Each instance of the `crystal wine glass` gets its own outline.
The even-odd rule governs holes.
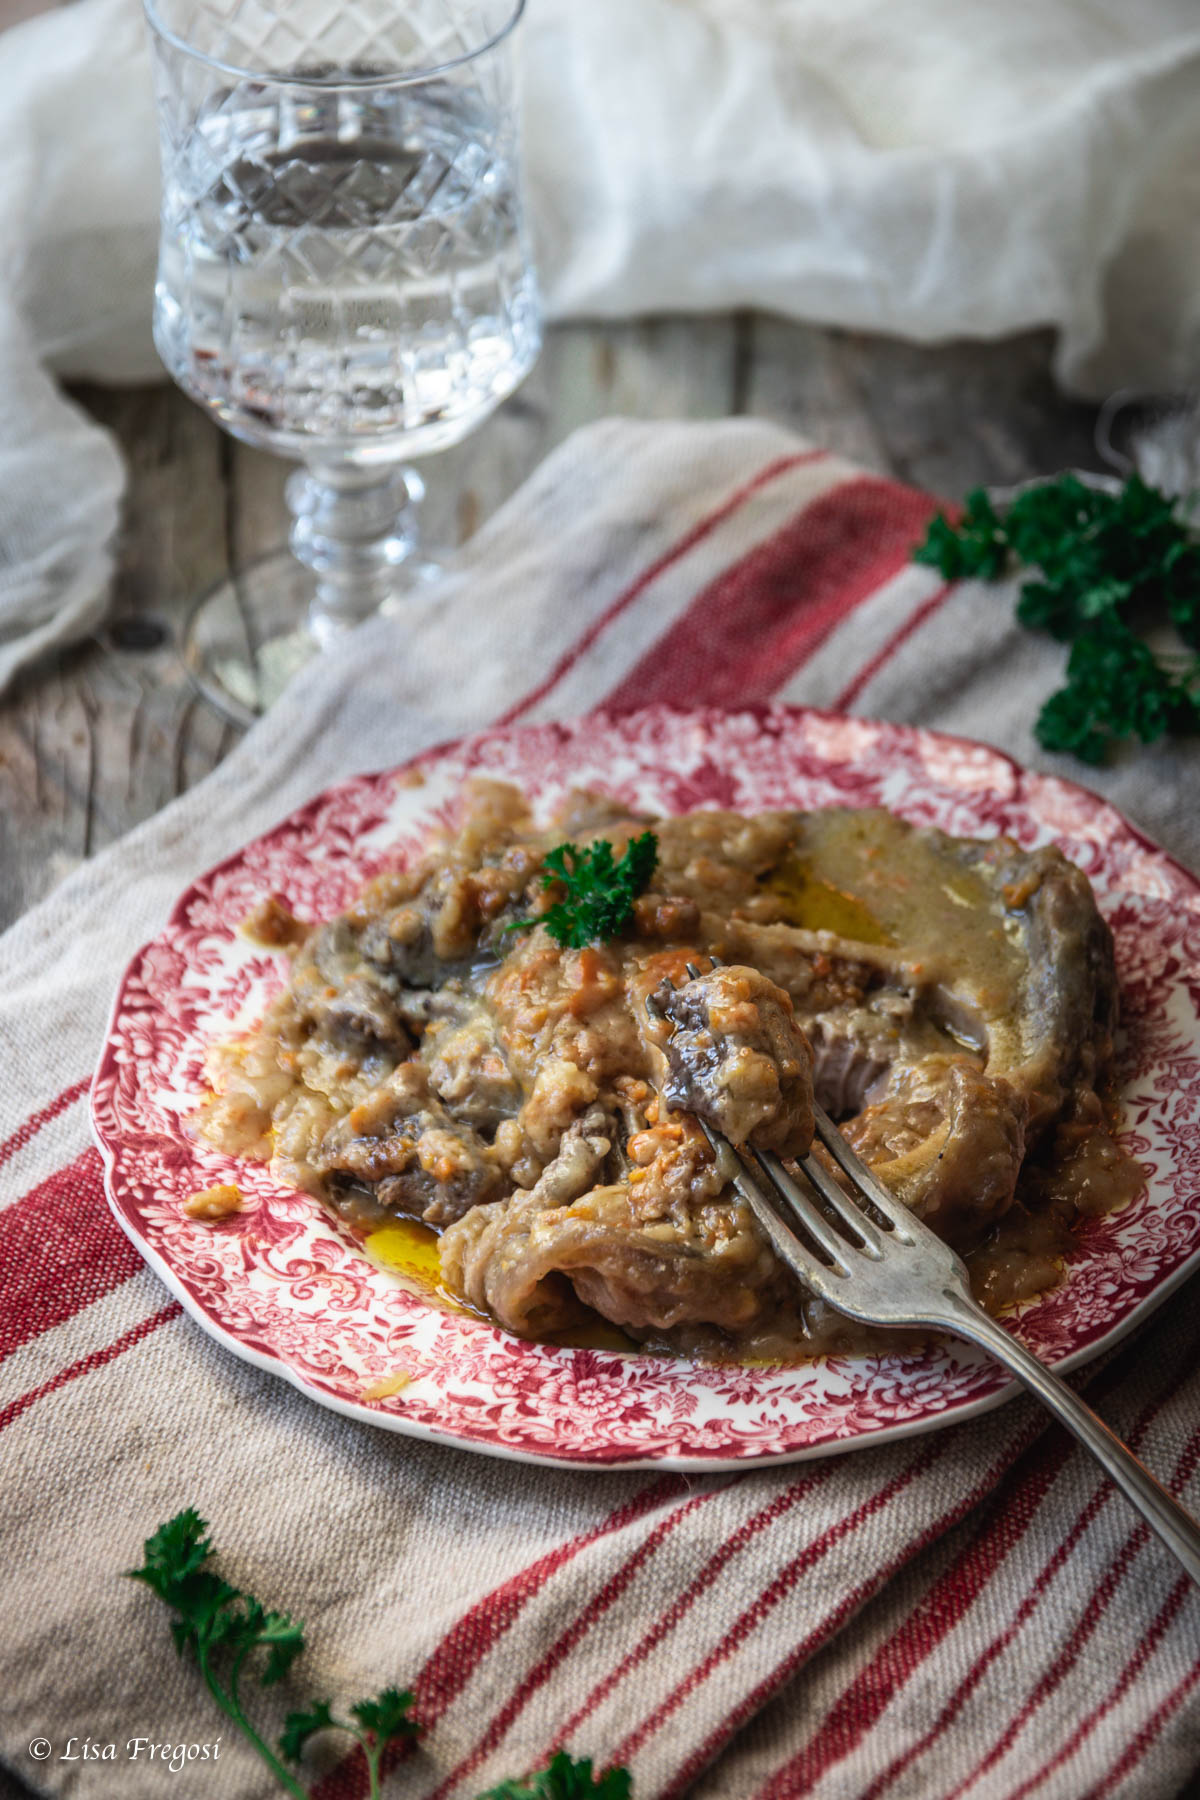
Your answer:
[[[287,483],[291,544],[226,579],[197,602],[185,635],[184,658],[204,694],[243,723],[272,702],[298,665],[384,604],[402,599],[432,568],[417,556],[414,510],[423,486],[403,459],[445,449],[472,431],[522,381],[540,349],[540,313],[519,188],[511,43],[525,0],[148,0],[163,163],[163,203],[154,317],[155,344],[172,378],[236,437],[303,462]]]

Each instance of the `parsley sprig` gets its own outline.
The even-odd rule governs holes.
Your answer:
[[[1200,730],[1200,608],[1200,549],[1172,499],[1133,474],[1116,493],[1091,487],[1070,473],[1017,494],[1001,519],[982,488],[968,493],[958,526],[939,514],[914,559],[937,567],[946,579],[996,579],[1016,565],[1032,571],[1020,590],[1016,613],[1021,623],[1071,644],[1066,683],[1045,702],[1035,726],[1036,737],[1046,750],[1071,752],[1087,763],[1101,763],[1114,742],[1134,735],[1147,744],[1167,734]],[[1157,653],[1142,633],[1163,620],[1170,622],[1185,648],[1179,655]]]
[[[253,1726],[243,1706],[240,1684],[250,1659],[259,1651],[267,1652],[256,1677],[263,1688],[280,1681],[304,1648],[303,1626],[285,1614],[269,1611],[253,1596],[237,1590],[207,1566],[213,1550],[206,1522],[189,1507],[164,1524],[145,1542],[143,1566],[127,1573],[145,1584],[173,1610],[172,1635],[178,1652],[194,1651],[202,1677],[218,1706],[246,1738],[293,1800],[307,1800],[306,1791]],[[362,1745],[369,1771],[371,1800],[379,1800],[379,1761],[387,1743],[415,1735],[419,1728],[408,1715],[413,1696],[388,1689],[376,1699],[351,1707],[354,1723],[335,1718],[328,1700],[287,1716],[279,1747],[284,1759],[297,1762],[309,1736],[332,1727],[350,1733]]]
[[[409,1716],[413,1698],[411,1692],[388,1688],[377,1699],[355,1703],[349,1710],[355,1723],[333,1717],[329,1701],[318,1701],[306,1711],[293,1712],[288,1715],[280,1739],[280,1747],[285,1757],[298,1764],[310,1738],[321,1731],[332,1729],[348,1733],[359,1743],[366,1759],[372,1800],[377,1800],[380,1790],[382,1756],[387,1744],[417,1736],[421,1727]]]
[[[560,1750],[551,1760],[548,1766],[523,1780],[507,1780],[490,1790],[478,1800],[631,1800],[631,1778],[628,1770],[617,1766],[595,1778],[590,1759],[574,1760]]]
[[[190,1507],[160,1526],[145,1543],[143,1566],[126,1572],[149,1588],[173,1610],[172,1635],[178,1652],[193,1651],[203,1678],[217,1705],[246,1738],[293,1800],[309,1800],[309,1796],[281,1759],[298,1764],[314,1734],[340,1729],[358,1741],[367,1762],[370,1800],[380,1800],[383,1754],[388,1745],[417,1736],[421,1728],[411,1716],[413,1694],[392,1688],[349,1707],[350,1721],[334,1715],[331,1701],[321,1700],[287,1715],[276,1754],[257,1731],[244,1710],[239,1683],[252,1657],[256,1658],[258,1684],[266,1688],[284,1678],[304,1647],[303,1626],[285,1614],[268,1611],[256,1598],[233,1587],[208,1566],[213,1551],[207,1523]],[[591,1762],[558,1752],[546,1767],[521,1780],[503,1782],[478,1800],[631,1800],[629,1771],[618,1766],[595,1778]]]
[[[629,923],[635,900],[645,889],[657,864],[658,840],[654,833],[647,831],[629,840],[620,858],[614,858],[612,843],[602,838],[582,848],[567,842],[551,850],[543,860],[542,885],[545,890],[562,886],[565,894],[538,917],[520,921],[506,928],[511,931],[529,929],[540,923],[562,947],[578,948],[618,936]]]

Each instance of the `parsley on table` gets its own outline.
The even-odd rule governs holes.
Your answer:
[[[143,1566],[126,1573],[148,1587],[173,1610],[172,1633],[178,1652],[194,1651],[202,1677],[218,1706],[247,1739],[293,1800],[310,1800],[305,1790],[255,1729],[243,1708],[239,1685],[249,1659],[261,1650],[266,1653],[256,1678],[264,1688],[282,1679],[304,1648],[303,1626],[284,1614],[269,1612],[255,1597],[234,1588],[207,1566],[213,1550],[206,1522],[189,1507],[164,1524],[145,1542]],[[351,1721],[335,1717],[328,1699],[287,1715],[278,1746],[284,1760],[299,1763],[310,1738],[322,1731],[339,1730],[351,1735],[362,1748],[368,1768],[370,1800],[380,1800],[381,1759],[388,1744],[418,1736],[421,1726],[410,1717],[413,1695],[389,1687],[376,1698],[350,1706]],[[559,1751],[546,1767],[519,1781],[505,1781],[478,1800],[631,1800],[631,1780],[627,1769],[617,1767],[594,1779],[590,1759],[576,1760]]]
[[[508,930],[526,930],[540,923],[562,947],[578,948],[619,935],[629,923],[635,900],[645,890],[657,863],[658,839],[651,831],[647,831],[629,840],[620,858],[614,858],[612,844],[603,838],[581,848],[565,842],[546,854],[541,881],[544,889],[563,887],[565,895],[539,916],[509,925]]]
[[[1177,503],[1135,474],[1115,493],[1095,488],[1069,474],[1022,491],[1000,517],[982,488],[968,494],[957,526],[940,514],[931,524],[914,560],[937,567],[946,579],[994,580],[1015,566],[1031,571],[1020,592],[1016,613],[1021,623],[1072,645],[1064,685],[1045,702],[1034,729],[1039,742],[1048,750],[1069,752],[1092,764],[1103,762],[1111,743],[1134,735],[1147,744],[1167,734],[1200,731],[1200,607],[1200,546],[1177,511]],[[1169,622],[1186,648],[1182,655],[1157,652],[1142,633],[1159,622]]]
[[[631,1778],[628,1770],[617,1766],[594,1778],[590,1759],[574,1760],[560,1751],[551,1760],[548,1766],[520,1781],[507,1780],[480,1796],[478,1800],[630,1800]]]
[[[329,1701],[317,1702],[305,1712],[294,1712],[287,1715],[279,1747],[290,1761],[299,1762],[309,1738],[318,1732],[331,1729],[344,1731],[357,1740],[366,1758],[372,1800],[380,1795],[381,1760],[385,1747],[390,1743],[417,1736],[420,1728],[409,1715],[413,1699],[411,1692],[388,1688],[376,1699],[356,1703],[349,1708],[355,1724],[333,1717]]]
[[[308,1800],[304,1789],[255,1729],[243,1707],[240,1682],[250,1658],[260,1651],[267,1653],[256,1678],[264,1688],[282,1679],[304,1647],[303,1626],[283,1614],[269,1611],[255,1598],[234,1588],[206,1566],[213,1550],[206,1523],[189,1507],[164,1524],[145,1542],[143,1566],[127,1573],[146,1585],[173,1610],[172,1633],[178,1652],[194,1651],[202,1677],[218,1706],[248,1740],[293,1800]],[[355,1724],[333,1717],[329,1701],[316,1702],[307,1712],[289,1714],[279,1745],[284,1759],[297,1761],[306,1741],[316,1731],[334,1728],[350,1733],[362,1746],[369,1770],[371,1800],[379,1800],[379,1761],[386,1743],[415,1735],[419,1727],[407,1716],[413,1696],[388,1689],[377,1700],[361,1702],[351,1709]]]

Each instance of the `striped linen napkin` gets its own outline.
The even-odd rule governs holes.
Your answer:
[[[340,1418],[218,1347],[183,1314],[108,1215],[85,1100],[116,977],[188,880],[330,782],[478,725],[652,702],[721,705],[784,698],[960,729],[1036,762],[1029,723],[1062,653],[1013,627],[1011,593],[944,584],[907,560],[934,503],[756,422],[656,427],[611,420],[572,438],[472,542],[457,573],[403,617],[372,622],[318,665],[208,780],[77,873],[0,941],[0,1022],[6,1119],[0,1125],[0,1759],[25,1790],[95,1800],[176,1794],[191,1800],[259,1800],[273,1782],[208,1701],[194,1667],[170,1652],[165,1609],[122,1576],[157,1523],[190,1504],[213,1523],[223,1573],[309,1624],[309,1648],[266,1723],[313,1694],[344,1704],[393,1683],[413,1688],[424,1738],[390,1775],[388,1793],[461,1800],[544,1762],[554,1747],[631,1767],[637,1798],[880,1800],[1072,1800],[1176,1795],[1200,1756],[1200,1597],[1089,1461],[1024,1400],[948,1431],[796,1466],[720,1475],[546,1470],[419,1443]],[[1200,1508],[1200,1317],[1186,1290],[1084,1378],[1088,1395],[1163,1478]],[[1183,859],[1200,864],[1195,752],[1153,748],[1097,778],[1109,796]],[[361,1759],[325,1763],[314,1790],[325,1800],[365,1794]],[[217,1754],[174,1774],[162,1746],[218,1743]]]

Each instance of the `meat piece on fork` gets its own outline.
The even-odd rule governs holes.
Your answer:
[[[694,977],[675,989],[665,982],[654,994],[658,1012],[673,1028],[662,1047],[669,1071],[662,1092],[670,1106],[694,1113],[739,1146],[749,1144],[787,1157],[806,1154],[813,1137],[812,1051],[807,1039],[795,1020],[790,996],[755,968],[731,964]]]

